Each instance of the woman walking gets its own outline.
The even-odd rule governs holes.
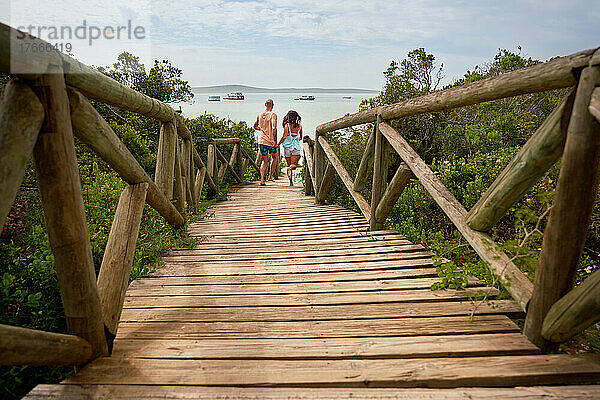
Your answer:
[[[291,186],[293,186],[293,171],[297,168],[301,154],[302,148],[301,143],[303,131],[300,123],[301,119],[299,115],[296,111],[290,110],[286,115],[283,120],[284,131],[282,137],[277,146],[282,145],[284,149],[284,156],[288,165],[287,170],[287,175]]]

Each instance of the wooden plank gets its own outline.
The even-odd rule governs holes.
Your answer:
[[[183,217],[163,194],[104,119],[87,100],[84,96],[68,87],[68,92],[70,103],[71,118],[75,135],[83,142],[89,146],[106,162],[116,171],[123,180],[132,185],[142,182],[148,182],[149,186],[146,201],[172,225],[177,227],[185,225],[185,221]]]
[[[432,278],[393,279],[387,280],[374,280],[339,282],[302,282],[267,284],[269,283],[234,285],[225,284],[209,285],[179,285],[175,286],[165,285],[155,285],[151,283],[130,288],[127,292],[127,297],[142,296],[176,295],[180,296],[213,295],[277,294],[329,293],[364,291],[373,291],[423,289],[429,289],[434,283],[439,282],[439,277]]]
[[[215,266],[233,266],[244,267],[284,266],[286,265],[293,266],[297,264],[312,264],[355,263],[361,263],[375,261],[397,261],[401,260],[431,258],[431,253],[420,251],[422,252],[396,253],[373,254],[361,255],[343,255],[304,257],[300,255],[299,256],[285,259],[262,259],[251,262],[244,260],[221,260],[217,258],[203,261],[194,259],[193,257],[165,257],[164,260],[172,264],[190,264],[196,267],[202,264],[211,264]]]
[[[325,272],[348,271],[376,270],[389,269],[410,269],[428,267],[432,266],[433,262],[431,257],[397,260],[388,260],[356,262],[356,263],[340,261],[341,262],[307,263],[299,263],[292,265],[283,263],[279,265],[248,265],[248,263],[240,265],[214,265],[214,263],[167,263],[166,267],[161,268],[154,273],[154,276],[170,276],[177,275],[194,276],[217,275],[246,275],[292,273],[302,273]]]
[[[54,333],[5,325],[0,325],[0,365],[7,366],[21,365],[42,366],[52,365],[57,366],[82,365],[92,358],[92,347],[88,342],[77,336]]]
[[[377,359],[453,357],[513,355],[539,354],[540,350],[521,334],[499,334],[443,336],[393,337],[377,338],[334,338],[312,339],[238,339],[234,341],[221,339],[137,340],[120,340],[114,349],[113,356],[131,358],[207,359],[277,359],[284,360],[301,359],[305,360],[318,359]]]
[[[388,187],[383,195],[375,213],[375,219],[377,220],[378,226],[383,226],[389,214],[392,210],[405,187],[406,187],[413,175],[412,173],[405,163],[402,163],[397,170]]]
[[[394,279],[416,277],[433,277],[437,276],[434,268],[416,268],[410,269],[371,270],[348,272],[304,273],[261,274],[245,275],[206,275],[202,276],[194,275],[168,276],[169,277],[151,275],[147,277],[134,280],[130,285],[132,288],[149,284],[188,285],[205,284],[234,284],[257,283],[269,283],[316,282],[347,281],[377,279]]]
[[[68,333],[84,338],[91,344],[93,357],[106,355],[108,351],[105,337],[95,272],[86,220],[73,136],[69,103],[62,68],[58,66],[49,66],[48,73],[35,81],[33,88],[43,105],[46,112],[46,117],[34,148],[34,155],[38,181],[50,246],[52,250],[67,326]]]
[[[318,193],[315,196],[315,204],[324,204],[336,174],[335,170],[331,163],[327,163]]]
[[[224,398],[232,400],[276,400],[302,398],[318,400],[343,399],[369,400],[378,399],[425,399],[458,400],[468,399],[491,400],[501,399],[506,400],[552,400],[569,399],[594,400],[600,398],[600,385],[584,385],[502,388],[417,389],[413,388],[404,389],[394,388],[302,388],[300,395],[298,388],[278,388],[173,386],[119,385],[94,385],[91,392],[89,386],[81,385],[56,385],[45,384],[36,386],[24,399],[77,400],[84,398],[91,400],[101,399],[128,400],[141,397],[148,399],[165,399],[176,400],[183,399],[210,400],[218,398]]]
[[[317,136],[332,131],[360,124],[375,122],[378,114],[385,120],[397,119],[420,114],[431,113],[476,104],[502,98],[574,86],[577,82],[572,72],[574,69],[587,66],[597,47],[567,56],[553,59],[547,62],[464,85],[414,98],[402,102],[377,107],[346,116],[337,119],[320,125],[316,127]]]
[[[277,231],[282,234],[291,234],[295,233],[299,240],[304,236],[324,234],[334,232],[356,232],[357,234],[362,231],[366,232],[368,228],[366,225],[357,225],[353,226],[345,225],[326,225],[326,226],[309,230],[297,232],[294,228],[281,228]],[[191,226],[188,232],[191,235],[205,235],[245,237],[249,236],[249,232],[245,231],[206,229],[196,229]],[[261,230],[257,234],[264,233],[264,236],[269,235],[269,230]]]
[[[174,122],[170,121],[161,123],[155,174],[155,182],[160,191],[165,195],[168,200],[173,199],[173,186],[174,174],[175,156],[177,141],[176,126]],[[182,171],[182,176],[186,176],[185,175]]]
[[[121,321],[185,321],[189,322],[198,321],[210,322],[215,321],[286,321],[319,320],[327,319],[333,320],[416,317],[451,316],[469,315],[473,310],[477,315],[486,314],[504,314],[521,318],[523,314],[519,306],[514,301],[500,300],[494,300],[475,307],[471,301],[438,302],[410,304],[403,303],[362,304],[360,308],[354,305],[300,306],[289,307],[283,306],[257,307],[223,307],[179,308],[177,314],[168,308],[162,309],[125,309],[122,314]]]
[[[587,278],[580,284],[556,302],[550,309],[543,322],[542,331],[542,336],[547,340],[554,342],[563,342],[578,334],[589,327],[600,319],[600,303],[596,300],[600,298],[600,275],[599,271],[595,271],[592,275]]]
[[[158,339],[251,338],[292,338],[389,337],[460,334],[465,335],[487,333],[520,333],[520,328],[505,315],[475,315],[472,319],[467,316],[446,316],[415,318],[395,318],[360,320],[341,320],[287,321],[229,322],[167,322],[155,321],[151,323],[143,322],[122,322],[117,339]]]
[[[45,117],[44,109],[39,100],[29,86],[19,80],[12,80],[4,87],[0,101],[0,231],[1,233],[24,176],[27,165],[33,153],[33,149]]]
[[[542,178],[550,167],[561,157],[564,147],[566,132],[572,110],[575,94],[573,90],[555,109],[521,149],[468,213],[467,222],[471,228],[481,231],[488,231],[502,218],[508,209],[514,205],[526,192]]]
[[[281,215],[281,218],[274,222],[283,221],[289,223],[291,220],[303,225],[330,222],[341,222],[350,224],[355,223],[364,223],[364,217],[357,215],[347,215],[339,213],[341,214],[309,215],[304,215],[299,219],[297,214],[291,215]],[[261,221],[257,221],[254,219],[233,219],[223,218],[216,215],[208,219],[197,222],[191,225],[198,228],[209,227],[215,225],[232,225],[253,227],[260,226],[264,227],[264,223],[261,225]],[[271,215],[275,216],[276,212]]]
[[[259,237],[218,237],[204,236],[200,244],[217,245],[230,244],[232,243],[242,245],[255,245],[258,247],[271,246],[275,244],[270,242],[271,238],[277,243],[285,244],[293,243],[297,245],[314,245],[319,242],[328,243],[337,240],[341,242],[379,242],[384,243],[389,240],[391,242],[395,240],[404,239],[404,237],[397,232],[387,233],[388,232],[375,235],[371,232],[364,233],[360,232],[334,232],[318,235],[304,235],[301,242],[288,237],[262,235]]]
[[[106,328],[112,335],[116,335],[117,328],[125,295],[128,285],[135,252],[148,184],[142,183],[127,187],[121,194],[110,231],[97,281],[103,319]]]
[[[101,358],[88,365],[79,373],[67,379],[66,383],[107,384],[134,384],[140,381],[155,385],[176,384],[266,386],[328,386],[413,387],[507,386],[524,385],[592,383],[600,379],[600,365],[580,357],[565,355],[525,355],[521,356],[507,356],[425,359],[375,360],[244,360],[203,360],[202,364],[195,360]],[[203,373],[197,372],[200,365]]]
[[[592,91],[600,81],[600,66],[585,68],[581,73],[568,129],[554,201],[547,222],[535,276],[535,286],[525,325],[524,331],[532,342],[545,349],[553,347],[542,338],[541,333],[543,321],[551,306],[574,286],[578,263],[583,250],[596,198],[599,179],[598,168],[600,161],[600,125],[589,113],[588,108]]]
[[[370,219],[371,211],[369,204],[360,193],[354,190],[353,185],[353,181],[350,176],[333,150],[327,142],[325,138],[321,136],[318,138],[318,142],[329,161],[333,166],[344,184],[352,196],[364,216],[368,220]]]
[[[353,256],[360,255],[368,255],[394,253],[421,252],[424,254],[432,254],[426,253],[424,248],[420,245],[413,245],[408,244],[400,246],[391,246],[393,245],[375,247],[344,249],[320,249],[317,251],[309,251],[305,248],[298,251],[282,251],[264,254],[259,252],[246,254],[207,254],[194,250],[187,252],[170,253],[162,258],[169,261],[211,261],[215,260],[224,261],[239,261],[246,260],[250,261],[262,259],[274,260],[281,259],[338,256],[347,256],[350,252]]]
[[[155,297],[133,295],[126,298],[124,308],[130,308],[201,307],[205,306],[222,307],[271,306],[297,306],[320,305],[332,305],[400,302],[409,303],[456,300],[465,300],[477,296],[481,297],[486,293],[491,299],[498,293],[497,289],[487,288],[475,288],[462,291],[449,290],[441,291],[433,291],[428,288],[422,289],[358,292],[322,293],[300,294],[269,294],[255,295],[251,294],[237,295],[233,294],[204,296],[176,295],[157,293]]]
[[[244,243],[237,246],[230,244],[210,244],[210,242],[201,243],[193,249],[176,249],[166,254],[173,255],[178,255],[190,253],[201,249],[203,255],[212,254],[222,254],[226,249],[230,255],[232,254],[277,253],[283,251],[300,251],[309,249],[314,250],[324,250],[372,248],[394,246],[412,245],[407,239],[388,239],[384,241],[371,241],[370,240],[352,239],[340,239],[339,244],[334,240],[330,240],[326,241],[322,244],[310,243],[298,243],[293,240],[271,244],[267,243],[257,246],[252,243]]]
[[[523,310],[527,310],[527,305],[533,292],[533,286],[527,278],[502,250],[488,235],[471,229],[466,222],[466,210],[462,206],[418,155],[401,136],[389,124],[383,123],[380,126],[381,131],[428,192],[472,247],[487,264],[492,272],[499,277],[500,281],[515,300],[519,302]]]
[[[366,189],[370,181],[369,176],[371,175],[373,166],[373,160],[375,148],[375,135],[374,133],[377,128],[374,126],[372,131],[369,135],[364,151],[362,155],[357,174],[354,180],[353,187],[355,191],[360,191]]]

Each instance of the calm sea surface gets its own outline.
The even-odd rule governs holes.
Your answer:
[[[288,93],[251,93],[245,94],[245,100],[223,100],[226,93],[204,93],[195,92],[193,104],[180,104],[185,117],[194,117],[206,113],[210,113],[222,118],[228,118],[234,121],[246,121],[249,126],[253,124],[258,114],[264,110],[264,103],[267,98],[272,98],[274,102],[274,111],[278,116],[278,129],[281,133],[281,120],[289,110],[295,110],[301,115],[304,132],[314,138],[314,132],[317,125],[343,116],[347,113],[357,112],[359,105],[363,99],[375,96],[377,94],[330,93],[317,94],[292,92]],[[315,101],[307,101],[293,100],[301,95],[315,95]],[[209,95],[220,95],[222,100],[216,102],[208,101]],[[350,99],[343,99],[344,96],[350,96]]]

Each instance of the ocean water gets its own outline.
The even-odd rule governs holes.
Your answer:
[[[264,103],[268,98],[272,98],[274,102],[274,111],[278,116],[278,137],[282,131],[281,121],[289,110],[295,110],[300,114],[304,133],[314,138],[315,126],[343,116],[348,113],[356,113],[362,100],[377,95],[366,93],[336,93],[332,92],[322,93],[291,92],[287,93],[244,93],[246,100],[222,100],[227,93],[218,93],[196,92],[192,104],[184,103],[180,104],[184,116],[192,118],[205,113],[210,113],[222,118],[228,118],[236,122],[243,121],[252,126],[258,114],[264,110]],[[315,101],[293,100],[301,95],[315,95]],[[208,97],[212,95],[221,95],[221,101],[215,102],[208,102]],[[344,99],[343,96],[350,96],[350,99]]]

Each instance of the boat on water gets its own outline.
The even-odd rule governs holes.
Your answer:
[[[234,93],[230,93],[225,96],[224,99],[227,100],[244,100],[245,98],[242,92],[235,92]]]
[[[342,99],[350,99],[353,97],[349,96],[342,96]]]
[[[303,95],[299,97],[294,99],[295,100],[315,100],[315,97],[311,95]]]
[[[210,96],[208,97],[208,101],[219,101],[221,100],[220,96],[216,95],[218,96]]]

